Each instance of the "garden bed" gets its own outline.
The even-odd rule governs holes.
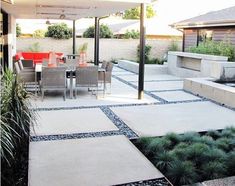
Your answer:
[[[210,131],[203,133],[197,133],[191,132],[180,135],[174,133],[170,133],[163,137],[143,137],[138,139],[133,142],[138,148],[174,185],[179,185],[190,184],[203,181],[235,175],[235,127],[231,127],[220,131]]]

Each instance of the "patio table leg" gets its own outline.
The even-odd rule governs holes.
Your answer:
[[[73,97],[73,72],[71,69],[70,74],[70,99],[74,98]]]

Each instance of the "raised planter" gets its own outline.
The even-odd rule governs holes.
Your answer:
[[[167,74],[167,64],[162,65],[152,64],[145,64],[145,74],[147,75],[156,74],[154,75],[159,74]],[[118,60],[118,66],[127,70],[138,74],[139,70],[139,63],[134,62],[127,60]]]
[[[200,54],[191,53],[183,52],[169,52],[168,55],[168,73],[181,77],[187,78],[194,77],[211,77],[219,79],[223,76],[224,67],[229,66],[229,68],[234,68],[229,70],[230,72],[228,73],[233,73],[235,74],[235,63],[231,62],[228,62],[228,57]]]
[[[189,78],[184,80],[184,90],[191,92],[194,94],[196,94],[215,101],[222,104],[226,105],[230,107],[235,108],[235,88],[231,87],[221,84],[214,82],[215,79],[203,78]]]

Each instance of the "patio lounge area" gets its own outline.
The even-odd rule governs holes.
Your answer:
[[[35,128],[35,132],[31,131],[30,155],[29,168],[29,181],[30,185],[54,185],[59,182],[62,185],[111,185],[133,183],[161,183],[168,184],[164,177],[136,148],[128,139],[135,139],[142,136],[162,136],[170,132],[183,133],[187,131],[195,131],[199,132],[206,131],[210,129],[222,129],[235,123],[234,109],[227,108],[204,98],[193,95],[183,90],[183,79],[178,77],[166,74],[146,76],[145,80],[146,88],[143,100],[138,100],[136,93],[137,86],[136,86],[138,75],[120,68],[116,64],[113,69],[112,84],[112,93],[98,99],[87,93],[86,89],[80,90],[77,99],[69,99],[64,102],[60,95],[52,94],[45,97],[43,102],[38,98],[32,98],[32,102],[40,117],[38,124]],[[43,155],[39,152],[44,152]]]
[[[29,172],[21,177],[27,177],[24,183],[30,186],[103,186],[117,185],[126,186],[138,185],[173,186],[168,179],[170,175],[164,172],[136,145],[136,141],[144,139],[162,139],[171,133],[175,135],[191,132],[198,132],[197,139],[201,137],[207,142],[214,140],[211,136],[200,136],[211,130],[215,133],[231,126],[230,139],[234,138],[235,110],[233,106],[226,104],[193,92],[189,92],[184,88],[187,84],[194,88],[203,87],[199,85],[194,87],[192,82],[186,82],[193,73],[197,77],[204,75],[211,78],[214,82],[215,76],[223,72],[234,78],[234,67],[224,70],[228,62],[226,57],[219,57],[217,66],[212,59],[208,64],[203,62],[203,57],[196,55],[197,61],[192,57],[186,59],[188,54],[183,53],[168,53],[168,62],[161,61],[161,65],[154,64],[145,68],[146,57],[145,32],[146,5],[152,0],[111,0],[71,1],[53,0],[49,1],[41,0],[27,2],[19,0],[3,2],[4,8],[2,12],[4,19],[3,24],[6,28],[3,33],[7,37],[6,49],[3,55],[4,62],[2,71],[9,73],[10,84],[5,78],[5,87],[11,89],[4,92],[6,101],[4,106],[12,112],[16,111],[17,120],[12,120],[11,114],[7,114],[10,124],[20,122],[26,125],[24,140],[20,141],[26,149],[20,149],[19,157],[23,159],[24,169]],[[30,58],[32,65],[27,69],[22,66],[20,57],[14,62],[12,58],[16,54],[15,29],[16,18],[57,19],[67,19],[73,21],[73,31],[70,48],[72,49],[70,54],[64,54],[63,51],[41,52],[34,54]],[[105,66],[99,56],[99,21],[108,15],[140,6],[140,34],[138,63],[128,61],[129,69],[109,61]],[[80,63],[76,49],[75,21],[84,17],[94,17],[94,59]],[[185,159],[181,162],[174,159],[175,163],[190,165],[192,169],[189,176],[197,174],[193,163]],[[195,157],[203,153],[200,147],[207,144],[203,142],[194,141],[199,148],[191,149]],[[176,170],[176,177],[187,177],[187,172]],[[153,149],[155,154],[167,153],[164,148]],[[22,87],[26,84],[21,84],[22,79],[29,82],[27,92]],[[222,160],[227,161],[229,157],[218,148],[216,152],[227,157]],[[23,98],[21,102],[14,108],[17,97]],[[223,148],[230,153],[235,146]],[[184,143],[182,148],[191,146],[189,139],[188,144]],[[227,89],[234,93],[234,86]],[[176,156],[170,147],[171,156]],[[17,115],[25,111],[22,118]],[[217,164],[217,159],[213,159],[212,163]],[[111,45],[104,50],[112,50]],[[157,156],[153,156],[154,161],[158,161]],[[21,157],[26,154],[27,161]],[[177,73],[170,72],[171,67]],[[195,183],[193,179],[186,183]],[[12,70],[14,66],[14,75],[8,68]],[[173,142],[167,139],[170,146]],[[213,150],[210,157],[214,158]],[[230,157],[235,157],[233,151]],[[219,56],[212,56],[213,60]],[[195,149],[200,151],[194,154]],[[174,146],[179,145],[179,140]],[[216,92],[210,86],[211,91]],[[36,119],[33,117],[36,112]],[[204,58],[208,62],[209,58]],[[182,173],[178,176],[178,172]]]

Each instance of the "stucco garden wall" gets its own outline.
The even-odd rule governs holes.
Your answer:
[[[132,60],[136,60],[137,47],[139,43],[139,39],[100,39],[100,60],[124,59]],[[57,40],[49,38],[35,39],[37,38],[17,38],[16,45],[17,51],[26,51],[34,43],[38,42],[41,48],[41,51],[51,51],[62,52],[66,55],[72,53],[72,39],[66,40]],[[168,47],[172,41],[168,40],[153,39],[151,40],[147,40],[146,43],[152,46],[150,57],[153,58],[162,58],[168,49]],[[93,60],[94,52],[94,39],[82,38],[77,38],[76,40],[77,50],[79,46],[86,42],[88,43],[88,50],[87,52],[88,56],[88,60]],[[179,49],[181,49],[181,41],[178,41]]]

